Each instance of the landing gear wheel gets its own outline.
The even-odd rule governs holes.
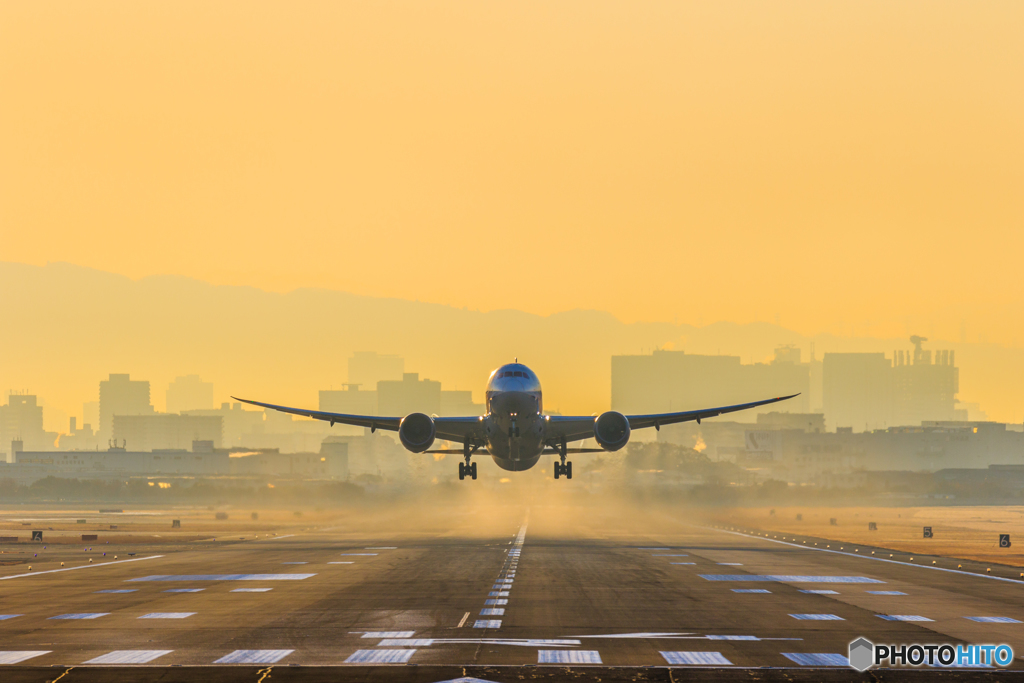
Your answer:
[[[562,467],[558,462],[554,463],[554,477],[557,481],[559,478],[562,473]]]
[[[475,480],[477,479],[477,463],[473,463],[469,468],[469,473],[472,479]]]
[[[464,463],[459,463],[459,478],[460,480],[464,480],[467,473],[466,470],[467,469]]]
[[[564,471],[567,479],[572,479],[572,463],[568,461],[564,467]]]

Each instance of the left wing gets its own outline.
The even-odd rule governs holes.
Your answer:
[[[380,429],[391,431],[398,431],[403,417],[385,417],[343,414],[295,408],[232,397],[235,400],[268,409],[330,422],[332,426],[337,423],[371,428],[371,432]],[[484,433],[481,417],[433,417],[437,439],[463,442],[467,437],[482,438]]]
[[[661,426],[689,421],[700,421],[704,419],[791,399],[799,394],[774,398],[748,403],[691,411],[642,415],[631,415],[627,416],[631,430],[653,427],[659,430]],[[546,431],[547,438],[563,439],[573,441],[594,437],[594,426],[597,416],[578,417],[562,416],[549,416]]]

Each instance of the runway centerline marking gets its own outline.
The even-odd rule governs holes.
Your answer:
[[[303,580],[316,576],[314,572],[304,574],[244,574],[202,575],[198,574],[192,575],[153,575],[126,580],[130,582],[177,581],[270,581]]]
[[[126,560],[120,560],[91,564],[87,564],[80,566],[40,571],[0,577],[0,580],[7,580],[54,573],[78,570],[88,568],[104,567],[112,565],[156,559],[164,557],[163,555],[156,555],[142,558],[134,558]]]

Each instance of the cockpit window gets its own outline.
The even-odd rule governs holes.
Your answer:
[[[516,377],[523,377],[524,373],[523,373],[520,371],[516,371],[512,374]]]

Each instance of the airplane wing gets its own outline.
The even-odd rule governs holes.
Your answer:
[[[700,421],[704,419],[791,399],[799,394],[747,403],[706,409],[680,412],[627,416],[631,430],[653,427],[659,430],[661,426],[689,421]],[[564,416],[550,416],[545,435],[558,439],[563,438],[568,442],[594,437],[594,426],[597,416],[576,417]]]
[[[352,415],[288,407],[233,397],[234,400],[268,409],[330,422],[332,426],[336,423],[370,428],[372,432],[378,429],[398,432],[403,417],[393,417]],[[443,440],[464,441],[466,437],[482,438],[484,433],[481,417],[434,417],[436,438]]]

